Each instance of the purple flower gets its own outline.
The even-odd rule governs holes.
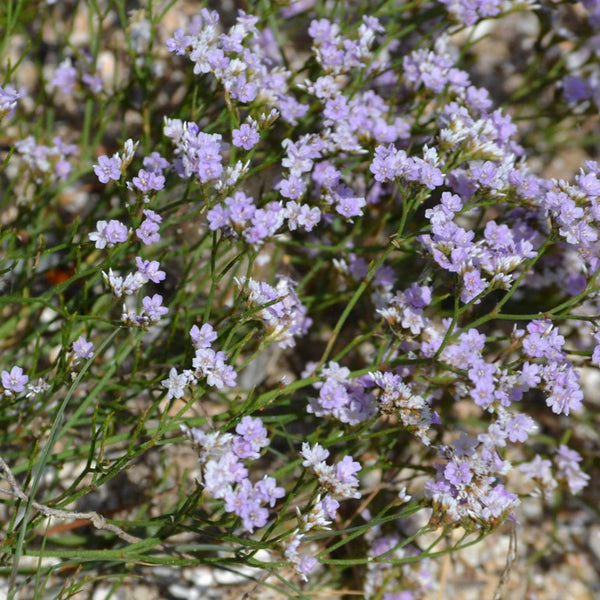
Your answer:
[[[256,209],[253,198],[245,194],[241,191],[237,191],[232,197],[228,197],[224,200],[228,210],[229,219],[236,225],[245,226],[252,217]]]
[[[204,470],[203,477],[205,490],[216,498],[224,498],[231,493],[233,484],[238,483],[247,479],[248,471],[238,460],[236,456],[231,452],[227,452],[216,460],[209,460],[204,466]]]
[[[261,501],[252,485],[248,479],[244,479],[240,484],[226,493],[225,498],[225,511],[234,513],[241,518],[243,528],[247,531],[251,533],[257,528],[263,527],[267,522],[269,513],[267,509],[261,506]]]
[[[348,219],[359,216],[363,214],[362,208],[367,205],[364,198],[354,196],[349,190],[343,192],[337,196],[336,210],[339,214]]]
[[[338,94],[338,95],[327,100],[323,113],[324,117],[333,121],[343,120],[347,118],[349,114],[348,102],[345,96]]]
[[[531,321],[527,327],[527,334],[523,339],[523,348],[529,357],[544,357],[555,360],[563,357],[562,347],[565,341],[563,336],[560,335],[549,319]]]
[[[76,77],[77,73],[75,69],[72,65],[70,59],[65,59],[57,68],[50,86],[58,88],[66,95],[70,95],[76,82]]]
[[[566,101],[571,104],[574,104],[587,99],[593,96],[594,90],[588,81],[580,77],[573,76],[569,76],[563,79],[563,89]]]
[[[439,93],[443,90],[444,86],[449,83],[449,72],[453,65],[452,59],[446,54],[437,54],[431,51],[424,49],[419,49],[404,57],[403,63],[405,80],[416,89],[422,84],[434,92]]]
[[[529,362],[525,362],[522,366],[521,371],[520,378],[525,385],[529,388],[533,388],[537,387],[541,380],[540,373],[541,369],[539,365],[535,364],[530,364]]]
[[[232,367],[226,363],[226,355],[222,352],[216,352],[210,348],[201,348],[196,349],[195,359],[193,359],[193,366],[198,377],[205,377],[208,384],[219,389],[225,386],[234,388],[237,375]]]
[[[498,484],[493,487],[483,496],[482,501],[481,517],[486,520],[498,519],[503,515],[508,515],[519,502],[518,497],[514,494],[510,492],[501,484]]]
[[[188,178],[195,175],[203,184],[219,178],[223,172],[221,149],[221,134],[208,134],[201,132],[195,123],[185,123],[175,120],[165,127],[165,135],[173,137],[177,147],[176,152],[182,156],[174,165],[181,177]]]
[[[337,500],[332,497],[326,494],[320,503],[326,517],[332,520],[336,517],[340,504]]]
[[[378,146],[375,150],[375,156],[369,168],[376,181],[383,182],[391,181],[399,175],[400,171],[401,158],[393,145],[387,147],[383,146]]]
[[[324,43],[329,39],[334,38],[338,35],[340,30],[338,25],[332,23],[326,19],[312,20],[308,30],[308,35],[313,38],[315,43]]]
[[[360,463],[353,460],[351,456],[345,456],[341,461],[336,464],[335,469],[337,479],[342,483],[347,484],[358,484],[357,480],[354,476],[354,474],[362,469]]]
[[[229,224],[230,216],[230,212],[228,208],[220,204],[217,204],[207,212],[207,219],[209,226],[209,230],[214,231],[227,227]]]
[[[495,387],[493,378],[489,377],[478,381],[477,381],[471,393],[474,402],[479,406],[486,409],[496,401],[495,392]]]
[[[94,346],[92,342],[88,342],[86,338],[82,334],[73,344],[73,351],[76,356],[81,359],[87,360],[93,357],[94,351],[93,353]]]
[[[263,479],[255,484],[255,489],[257,497],[263,503],[267,504],[271,507],[275,506],[277,500],[285,496],[285,492],[283,488],[277,486],[276,480],[272,477],[265,475]]]
[[[256,501],[247,508],[246,513],[242,518],[242,524],[245,530],[251,533],[253,532],[255,528],[259,528],[264,527],[267,523],[269,514],[267,509],[259,505],[258,501]]]
[[[309,172],[312,168],[314,160],[320,158],[325,145],[322,140],[308,136],[302,136],[297,142],[287,138],[282,141],[282,146],[286,151],[286,156],[282,161],[282,166],[288,169],[292,175],[300,176],[303,172]]]
[[[590,476],[582,471],[579,465],[583,458],[576,451],[571,449],[564,445],[560,445],[556,453],[557,477],[566,481],[572,494],[577,493],[587,486]]]
[[[283,197],[293,200],[296,200],[302,196],[303,196],[306,190],[306,184],[298,177],[294,175],[290,175],[287,179],[282,179],[274,188],[278,189]]]
[[[296,572],[302,577],[304,581],[307,581],[307,577],[316,567],[319,564],[316,558],[307,554],[301,556],[296,566]]]
[[[287,542],[285,547],[284,554],[285,558],[294,564],[296,570],[301,576],[303,580],[308,581],[307,574],[318,564],[315,559],[314,562],[309,555],[300,555],[299,550],[300,545],[305,534],[296,532],[292,536]]]
[[[568,361],[559,362],[553,361],[544,367],[542,372],[545,383],[544,388],[549,394],[545,401],[555,414],[562,414],[569,415],[571,411],[579,411],[582,407],[583,394],[579,381],[580,375]]]
[[[153,152],[149,155],[143,159],[143,166],[149,171],[155,173],[161,173],[164,169],[168,168],[170,163],[157,152]]]
[[[311,8],[316,4],[317,0],[291,0],[290,2],[282,7],[280,11],[281,16],[285,19],[292,17]]]
[[[306,308],[301,303],[294,290],[296,284],[285,277],[280,277],[275,288],[264,282],[259,282],[252,279],[239,279],[240,286],[246,284],[248,293],[248,300],[251,305],[271,304],[258,311],[257,315],[262,319],[272,340],[277,342],[283,348],[295,346],[295,337],[303,335],[308,331],[311,321],[306,315]],[[274,299],[279,301],[273,303]]]
[[[495,452],[495,449],[501,447],[506,447],[506,442],[507,434],[503,426],[496,422],[490,424],[486,433],[482,433],[478,435],[478,439],[483,443],[483,447],[482,452],[486,451]]]
[[[128,231],[126,226],[118,220],[110,220],[103,232],[108,247],[111,247],[118,243],[122,243],[128,240]]]
[[[479,1],[474,2],[470,0],[439,0],[446,6],[452,17],[461,23],[470,26],[475,24],[479,19],[498,15],[501,9],[501,4],[499,0]]]
[[[225,362],[226,357],[224,352],[217,352],[214,368],[207,375],[207,383],[212,386],[220,389],[225,386],[230,387],[235,387],[237,375],[233,367]]]
[[[354,425],[372,418],[377,414],[377,409],[375,397],[365,389],[373,386],[371,378],[348,380],[348,369],[340,367],[335,363],[329,363],[329,366],[322,369],[322,375],[326,377],[324,383],[314,384],[319,390],[319,397],[309,399],[308,412],[320,416],[332,416],[342,422]]]
[[[508,437],[511,442],[524,442],[527,440],[529,433],[536,429],[536,425],[532,418],[524,414],[518,414],[506,424],[506,430],[508,433]]]
[[[259,135],[256,126],[253,124],[243,123],[239,129],[232,130],[232,140],[234,146],[248,150],[252,149],[259,141]]]
[[[314,466],[313,470],[322,488],[326,490],[336,497],[341,499],[360,498],[361,494],[357,489],[359,482],[353,474],[361,469],[361,465],[349,456],[345,456],[338,464],[332,466],[322,462]]]
[[[267,238],[272,237],[277,231],[283,223],[284,219],[284,211],[279,202],[270,202],[263,208],[256,210],[252,216],[251,222],[251,226],[244,231],[243,235],[247,242],[251,244],[258,244]]]
[[[468,371],[468,376],[471,381],[476,384],[483,380],[490,380],[492,381],[497,369],[497,367],[493,364],[485,362],[483,359],[478,359]]]
[[[232,96],[243,103],[248,103],[253,101],[258,94],[258,85],[253,81],[248,82],[245,74],[240,74],[235,81],[232,90]]]
[[[96,74],[84,73],[81,78],[83,83],[89,87],[93,94],[99,94],[103,89],[103,81],[100,75]]]
[[[261,420],[256,418],[245,416],[242,420],[236,427],[236,432],[238,436],[234,438],[233,445],[233,450],[236,455],[244,460],[250,458],[257,459],[260,455],[260,450],[269,444],[266,430]]]
[[[543,459],[538,455],[536,454],[533,460],[527,463],[524,463],[519,466],[519,471],[540,483],[546,490],[551,491],[555,489],[557,485],[551,471],[551,463],[548,459]]]
[[[211,70],[216,71],[223,71],[227,70],[232,60],[224,54],[226,53],[220,48],[211,48],[206,54],[206,59],[209,66]],[[227,81],[227,86],[229,83]]]
[[[467,463],[456,464],[455,462],[451,462],[444,468],[444,475],[447,481],[456,486],[467,484],[472,480],[473,475]]]
[[[506,224],[499,225],[493,220],[486,222],[484,233],[484,237],[492,249],[499,250],[504,250],[514,246],[514,240],[512,232]]]
[[[133,177],[130,185],[128,182],[128,188],[131,189],[134,187],[141,192],[145,194],[151,191],[158,191],[164,188],[165,182],[165,178],[161,173],[153,171],[147,171],[143,169],[140,169],[137,176]]]
[[[136,230],[136,234],[138,238],[143,244],[148,245],[158,242],[160,240],[159,227],[158,223],[148,218],[146,218]]]
[[[459,343],[447,347],[444,353],[444,358],[448,360],[452,365],[461,368],[477,364],[481,359],[481,351],[484,349],[486,336],[475,329],[476,328],[472,328],[467,331],[459,335]]]
[[[54,173],[57,179],[57,180],[64,181],[68,177],[72,170],[71,164],[65,159],[59,159],[54,166]]]
[[[600,332],[595,332],[594,337],[596,344],[592,353],[591,362],[594,365],[600,367]]]
[[[292,200],[286,203],[283,215],[288,221],[288,230],[293,231],[300,227],[307,231],[311,231],[318,224],[321,219],[321,210],[317,207],[311,207],[305,204],[300,204]]]
[[[10,86],[4,87],[0,86],[0,118],[9,113],[13,111],[16,107],[18,99],[24,95],[17,91],[14,87]]]
[[[119,156],[116,154],[110,158],[105,155],[98,156],[98,164],[94,166],[94,171],[100,182],[104,184],[109,182],[109,180],[119,181],[121,174],[121,168],[122,162]]]
[[[464,303],[470,302],[485,291],[489,284],[483,277],[482,279],[480,272],[475,268],[469,268],[462,274],[463,286],[460,296],[461,301]],[[475,302],[478,303],[479,299]]]
[[[160,264],[156,261],[145,260],[138,256],[135,260],[138,271],[144,278],[155,283],[158,283],[166,278],[166,273],[160,269]]]
[[[89,239],[95,242],[95,247],[99,249],[110,248],[116,244],[126,242],[128,238],[128,231],[126,226],[118,220],[111,220],[108,222],[101,220],[96,223],[97,231],[88,234]]]
[[[419,286],[416,282],[412,283],[410,288],[405,291],[405,300],[413,307],[419,309],[423,308],[431,303],[432,297],[432,289],[427,286]]]
[[[158,224],[162,223],[162,217],[154,211],[149,209],[144,209],[143,213],[147,219],[151,222]]]
[[[211,343],[217,339],[217,334],[214,329],[210,324],[206,323],[199,329],[197,325],[193,325],[189,333],[193,344],[196,349],[203,348],[210,348]]]
[[[440,186],[444,183],[444,178],[442,172],[435,164],[431,164],[425,160],[418,159],[414,159],[418,165],[418,180],[429,189],[432,190]]]
[[[17,366],[13,366],[10,372],[3,370],[1,376],[2,385],[4,388],[4,392],[8,394],[15,393],[19,393],[24,391],[26,385],[29,380],[28,376],[23,374],[23,369]]]
[[[168,308],[162,305],[163,298],[160,294],[155,294],[151,297],[147,296],[142,299],[142,303],[144,314],[149,320],[151,324],[159,321],[162,316],[168,313]]]
[[[586,195],[591,198],[597,198],[600,194],[600,181],[597,177],[595,173],[588,173],[586,174],[582,173],[574,177],[575,181],[579,187]]]
[[[236,427],[236,433],[248,440],[255,441],[262,447],[268,444],[267,437],[267,432],[261,420],[257,418],[253,418],[249,416],[244,416],[240,422]]]
[[[334,165],[327,161],[324,161],[316,164],[311,174],[312,179],[320,186],[332,189],[338,186],[341,175],[340,171],[336,169]]]
[[[490,99],[488,90],[484,88],[478,88],[474,86],[469,86],[466,90],[466,104],[482,112],[487,111],[493,104],[491,99]]]
[[[185,56],[187,47],[192,43],[192,37],[184,34],[183,28],[178,27],[175,31],[173,37],[166,39],[166,46],[168,51],[177,55],[181,56]]]
[[[346,405],[349,403],[350,399],[346,389],[342,383],[332,379],[327,379],[320,388],[318,401],[321,407],[328,413],[335,414]]]

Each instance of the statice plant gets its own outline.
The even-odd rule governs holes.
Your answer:
[[[591,575],[599,543],[598,510],[600,315],[600,167],[596,160],[600,90],[597,28],[600,10],[594,2],[426,0],[244,2],[17,0],[0,6],[0,178],[0,345],[0,594],[7,598],[267,598],[360,597],[369,600],[409,600],[462,597],[460,570],[448,571],[474,547],[492,555],[486,567],[490,598],[532,598],[551,585],[544,561],[578,552],[586,568],[566,572],[571,584],[600,595],[600,577]],[[500,69],[489,66],[499,52],[507,53]]]

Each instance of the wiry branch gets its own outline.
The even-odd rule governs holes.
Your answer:
[[[95,512],[78,512],[52,508],[33,500],[31,500],[31,507],[48,517],[52,517],[63,520],[85,520],[90,521],[95,528],[112,532],[120,538],[128,543],[137,543],[142,539],[128,534],[119,527],[106,521],[105,517]],[[3,493],[15,497],[24,502],[29,502],[29,498],[17,481],[7,463],[0,456],[0,467],[4,472],[5,478],[11,489],[0,489],[0,493]]]

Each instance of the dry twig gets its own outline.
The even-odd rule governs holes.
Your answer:
[[[31,506],[36,510],[48,517],[52,517],[63,520],[88,520],[96,529],[110,531],[126,542],[133,544],[141,541],[142,539],[127,533],[119,527],[106,521],[105,517],[94,511],[86,512],[78,512],[52,508],[31,499]],[[11,489],[0,489],[0,493],[3,493],[15,497],[24,502],[29,502],[29,498],[17,481],[7,463],[0,456],[0,467],[4,472],[5,478]]]

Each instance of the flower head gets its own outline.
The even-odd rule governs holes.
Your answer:
[[[122,162],[117,153],[111,157],[104,155],[98,156],[98,163],[94,167],[94,171],[100,182],[105,184],[111,180],[118,181],[121,176],[121,172]]]
[[[25,386],[29,380],[28,376],[23,373],[23,369],[15,365],[9,372],[5,370],[2,371],[1,376],[2,385],[4,388],[4,393],[8,395],[16,394],[25,391]]]
[[[80,359],[87,360],[93,357],[94,353],[94,346],[92,342],[88,342],[85,336],[81,335],[73,344],[73,351],[76,356]]]
[[[232,137],[233,145],[239,148],[243,148],[245,150],[250,150],[259,142],[259,135],[255,125],[253,124],[243,123],[239,129],[232,130]]]

